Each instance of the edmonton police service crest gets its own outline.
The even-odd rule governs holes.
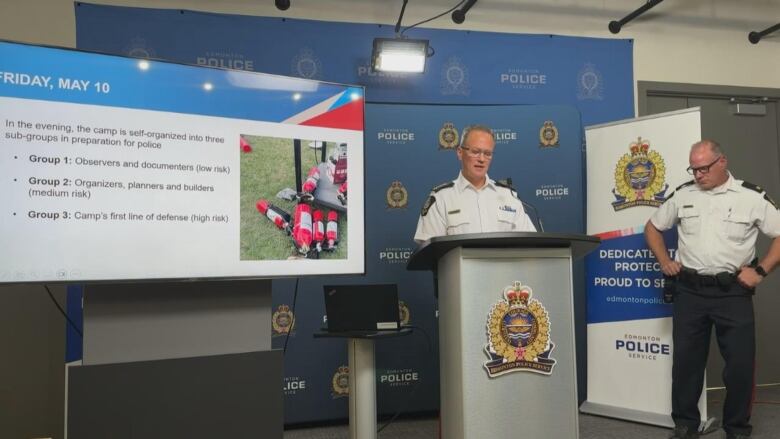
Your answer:
[[[442,95],[462,95],[466,96],[470,95],[470,90],[469,75],[467,67],[461,62],[459,58],[452,56],[445,63],[441,71],[441,85],[440,90]]]
[[[410,320],[410,310],[407,304],[403,301],[399,301],[399,314],[401,326],[405,326],[409,324]]]
[[[337,370],[332,379],[332,396],[334,399],[342,397],[345,397],[349,395],[349,368],[346,366],[340,366]]]
[[[439,149],[453,149],[458,146],[459,138],[459,134],[453,123],[449,122],[445,122],[439,132],[438,141],[439,139]]]
[[[550,323],[548,314],[542,303],[532,297],[532,289],[516,280],[512,285],[505,288],[503,292],[504,299],[493,305],[488,315],[487,326],[488,345],[484,348],[489,360],[483,365],[491,378],[512,372],[527,371],[551,376],[556,360],[549,356],[555,345],[550,341]]]
[[[580,71],[578,75],[578,92],[577,96],[578,100],[603,100],[603,83],[601,74],[594,64],[590,63],[586,63]]]
[[[304,47],[299,52],[292,60],[291,65],[292,75],[308,79],[319,79],[322,75],[322,64],[318,58],[311,49]]]
[[[284,304],[279,306],[272,316],[272,327],[274,335],[281,335],[290,333],[294,326],[295,318],[294,320],[294,315],[289,306]]]
[[[408,203],[408,193],[406,189],[400,181],[393,181],[389,187],[386,192],[386,198],[388,209],[397,209],[406,208]]]
[[[156,57],[156,53],[154,49],[149,47],[145,39],[141,37],[136,37],[131,40],[131,42],[124,48],[123,52],[128,56],[136,58],[147,58],[147,59]]]
[[[659,207],[666,199],[665,193],[669,186],[665,182],[665,169],[664,160],[658,152],[650,150],[650,141],[639,137],[637,141],[630,144],[629,148],[630,152],[622,156],[616,166],[614,177],[616,186],[613,191],[616,200],[612,204],[615,211],[619,211],[626,208],[638,206],[646,206]]]
[[[547,120],[549,121],[545,121],[539,132],[540,147],[559,147],[559,135],[557,127],[554,125],[553,121]]]

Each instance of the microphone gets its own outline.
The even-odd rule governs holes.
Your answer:
[[[290,8],[290,0],[275,0],[275,6],[280,10],[286,10]]]
[[[524,209],[527,211],[529,207],[533,212],[539,226],[540,232],[544,232],[543,222],[542,221],[541,217],[540,217],[537,209],[531,204],[526,202],[521,199],[520,198],[521,204],[522,202]]]
[[[456,10],[452,13],[451,17],[454,23],[459,24],[463,23],[465,20],[465,15],[470,9],[478,0],[467,0],[464,6]]]

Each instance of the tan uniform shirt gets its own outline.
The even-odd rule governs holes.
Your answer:
[[[437,236],[470,233],[510,231],[537,231],[513,190],[498,185],[488,177],[486,183],[481,189],[477,189],[460,174],[453,185],[432,191],[419,219],[414,239],[420,243]]]
[[[684,266],[697,270],[698,273],[711,275],[726,271],[734,273],[741,267],[750,263],[755,256],[755,244],[759,230],[772,238],[780,236],[780,213],[763,191],[759,191],[742,186],[743,181],[736,179],[729,175],[729,179],[722,185],[707,191],[700,189],[695,183],[679,188],[653,215],[650,220],[657,230],[665,231],[678,224],[678,251],[675,259]]]

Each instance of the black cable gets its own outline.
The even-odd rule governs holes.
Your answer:
[[[56,300],[50,290],[48,285],[44,284],[44,288],[45,288],[50,298],[57,308],[74,330],[78,333],[81,338],[83,338],[83,333],[70,318],[60,305]]]
[[[414,400],[414,397],[422,382],[418,380],[415,385],[408,397],[406,402],[382,427],[378,428],[377,433],[381,432],[383,430],[390,425],[403,413],[410,402]],[[431,339],[429,335],[422,327],[411,325],[406,325],[402,327],[404,327],[417,329],[422,332],[425,336],[428,348],[428,352],[432,354],[432,344]]]
[[[431,21],[441,17],[450,13],[462,5],[467,0],[460,0],[455,6],[448,10],[440,14],[433,17],[414,24],[409,26],[405,28],[401,31],[400,36],[402,36],[408,30],[417,26]]]
[[[292,305],[291,310],[293,316],[293,320],[289,330],[286,335],[283,350],[283,355],[287,354],[286,353],[287,347],[291,333],[295,327],[295,322],[297,318],[295,313],[298,291],[298,287],[300,278],[296,278],[293,301]]]
[[[397,22],[394,29],[396,34],[397,35],[400,29],[405,10],[406,6],[407,6],[408,0],[403,0],[402,8]]]

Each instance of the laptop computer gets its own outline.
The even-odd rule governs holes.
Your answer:
[[[397,284],[356,284],[354,285],[324,285],[324,292],[325,306],[327,317],[327,331],[332,332],[401,330]]]

